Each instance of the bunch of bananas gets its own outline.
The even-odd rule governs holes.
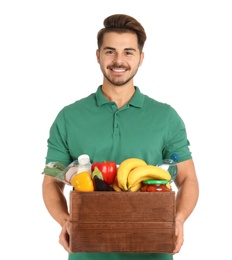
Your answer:
[[[153,165],[148,165],[144,160],[137,158],[129,158],[125,160],[119,165],[117,172],[117,175],[113,184],[112,185],[115,191],[133,191],[131,192],[137,191],[140,189],[144,180],[158,179],[167,180],[171,180],[171,176],[168,171]]]

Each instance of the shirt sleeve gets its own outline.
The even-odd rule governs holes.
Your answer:
[[[70,155],[67,143],[67,134],[65,120],[64,110],[61,110],[54,121],[50,129],[49,136],[47,143],[47,150],[46,163],[52,162],[60,162],[66,165],[69,165],[72,161],[72,159]]]
[[[168,129],[167,135],[167,139],[166,144],[164,148],[163,154],[163,158],[170,158],[173,153],[175,153],[179,155],[179,162],[181,162],[192,158],[191,152],[189,147],[190,143],[187,137],[187,134],[185,125],[182,119],[176,111],[171,107],[170,107],[168,123],[170,125],[166,128]]]

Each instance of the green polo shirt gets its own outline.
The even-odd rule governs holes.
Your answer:
[[[48,147],[46,163],[53,161],[59,161],[67,165],[76,159],[80,154],[88,154],[92,162],[97,161],[112,160],[119,164],[124,160],[132,157],[144,159],[148,164],[156,165],[161,162],[163,158],[170,158],[172,153],[178,153],[180,162],[191,158],[191,153],[189,149],[189,142],[187,138],[185,126],[182,120],[175,110],[170,105],[159,102],[141,93],[138,87],[130,101],[118,111],[117,104],[106,99],[101,90],[101,86],[99,86],[96,93],[92,94],[65,107],[60,111],[51,127],[48,142]]]
[[[51,127],[48,142],[48,149],[46,159],[46,163],[53,161],[58,161],[67,165],[76,160],[79,155],[84,154],[88,154],[92,162],[97,161],[115,161],[118,165],[124,160],[131,157],[144,159],[149,164],[155,165],[161,162],[165,158],[170,158],[172,153],[178,153],[180,162],[191,158],[191,153],[189,149],[189,142],[187,138],[185,126],[182,120],[178,114],[170,105],[156,101],[148,96],[141,93],[138,87],[135,87],[136,91],[131,99],[126,105],[119,109],[115,103],[107,100],[103,94],[100,85],[96,92],[63,108],[59,113]],[[107,253],[77,253],[69,255],[69,260],[128,260],[132,259],[149,260],[171,260],[173,255],[167,254]]]

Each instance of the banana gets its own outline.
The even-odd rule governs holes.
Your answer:
[[[171,180],[171,176],[169,172],[163,169],[153,165],[144,165],[146,166],[141,166],[137,167],[130,171],[130,172],[128,176],[128,189],[130,189],[132,187],[145,180],[152,179],[156,179]]]
[[[130,192],[134,192],[140,190],[140,189],[142,185],[141,181],[140,183],[139,183],[134,186],[133,186],[128,190],[126,191]],[[118,192],[120,192],[125,191],[120,188],[119,187],[117,183],[117,179],[116,181],[117,178],[115,178],[115,180],[112,185],[113,189]]]
[[[129,159],[125,159],[119,166],[117,172],[117,180],[119,188],[120,188],[123,190],[128,190],[127,184],[128,178],[128,174],[129,176],[130,171],[139,166],[143,166],[147,165],[145,161],[141,159],[137,158],[127,158]]]
[[[112,186],[115,191],[119,192],[124,191],[118,186],[117,179],[116,177],[112,185]]]
[[[142,186],[142,185],[141,181],[140,183],[138,183],[135,185],[129,188],[128,191],[133,192],[139,191]]]

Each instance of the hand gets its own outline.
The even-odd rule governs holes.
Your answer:
[[[173,252],[173,254],[175,254],[179,252],[183,244],[184,240],[184,229],[183,225],[180,221],[176,220],[176,226],[175,230],[176,240],[176,244],[175,248]]]
[[[72,253],[69,248],[69,244],[70,230],[70,221],[68,220],[63,224],[61,232],[59,236],[59,242],[64,248],[67,252]]]

